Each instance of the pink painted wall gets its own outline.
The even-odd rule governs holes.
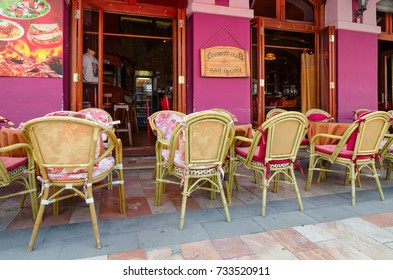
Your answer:
[[[45,78],[27,78],[5,77],[0,77],[0,115],[14,122],[16,127],[21,123],[36,117],[40,117],[49,112],[62,109],[63,97],[63,79]]]
[[[68,13],[63,0],[53,0],[51,3],[52,7],[60,7],[63,12],[63,78],[32,78],[10,77],[0,77],[0,115],[14,122],[16,127],[21,123],[33,118],[42,116],[50,112],[64,109],[69,107],[68,96],[68,52],[68,26]]]
[[[188,65],[187,70],[187,113],[203,110],[215,107],[219,107],[230,111],[238,117],[239,122],[250,122],[250,77],[223,78],[205,77],[201,77],[200,49],[206,47],[217,46],[231,46],[246,49],[250,52],[250,35],[248,31],[250,22],[249,18],[241,18],[210,14],[199,13],[195,13],[188,19],[187,32],[187,61]],[[219,34],[216,38],[212,40],[217,34]],[[230,33],[226,32],[225,27]]]
[[[353,111],[359,108],[366,108],[374,110],[378,110],[378,35],[376,34],[344,30],[337,30],[337,87],[338,109],[338,117],[339,121],[347,121],[352,120]]]

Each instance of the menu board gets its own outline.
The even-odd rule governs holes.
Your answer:
[[[25,77],[56,78],[61,78],[63,75],[63,8],[61,0],[0,0],[0,76]]]

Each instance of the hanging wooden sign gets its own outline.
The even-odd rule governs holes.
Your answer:
[[[215,47],[201,48],[201,75],[205,77],[250,77],[249,58],[248,51],[243,49],[227,46],[213,46]]]

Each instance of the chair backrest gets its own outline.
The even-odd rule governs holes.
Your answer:
[[[353,120],[357,120],[357,119],[365,114],[372,112],[372,110],[363,108],[362,108],[355,110],[353,113]]]
[[[171,139],[171,148],[175,147],[178,140],[184,139],[184,149],[185,157],[184,161],[186,166],[193,167],[215,165],[222,165],[224,162],[235,134],[235,127],[231,116],[226,113],[208,110],[187,115],[176,128]]]
[[[375,155],[378,151],[380,147],[382,139],[387,132],[390,125],[390,117],[389,113],[381,111],[375,111],[362,116],[354,123],[357,127],[353,133],[356,133],[356,139],[353,146],[354,156],[363,155]],[[352,147],[348,147],[351,143],[348,142],[347,145],[349,151]]]
[[[293,161],[295,160],[301,143],[307,131],[308,125],[308,120],[305,115],[299,112],[291,111],[287,111],[276,115],[265,121],[257,131],[255,139],[256,143],[254,144],[261,144],[259,149],[264,149],[261,143],[265,141],[264,161],[269,162],[277,160],[289,160]],[[258,140],[262,137],[261,141]]]
[[[267,120],[276,115],[284,112],[287,112],[287,110],[279,108],[274,108],[269,111],[268,112],[266,115],[266,120]]]
[[[329,113],[321,109],[310,109],[305,114],[309,121],[320,122],[333,122],[334,120],[333,116]]]
[[[215,111],[222,112],[227,114],[232,118],[234,122],[237,122],[238,121],[235,115],[230,112],[230,111],[220,108],[213,108],[209,110]]]
[[[169,141],[173,132],[177,124],[187,115],[181,112],[170,110],[161,110],[163,111],[158,111],[154,113],[148,118],[150,127],[154,134],[160,139],[164,139]]]
[[[94,169],[94,164],[112,152],[114,146],[112,145],[104,152],[100,154],[99,143],[99,137],[101,133],[106,132],[112,143],[116,143],[116,137],[112,131],[105,126],[91,120],[64,116],[52,116],[50,117],[44,117],[31,120],[23,124],[22,129],[24,135],[30,142],[33,147],[33,152],[43,178],[47,178],[47,170],[53,171],[57,169],[66,170],[69,172],[88,172],[89,179]]]

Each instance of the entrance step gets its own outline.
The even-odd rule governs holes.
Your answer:
[[[152,169],[156,168],[155,167],[156,161],[156,157],[154,156],[147,156],[145,157],[129,157],[123,158],[123,167],[125,171],[130,170]]]

